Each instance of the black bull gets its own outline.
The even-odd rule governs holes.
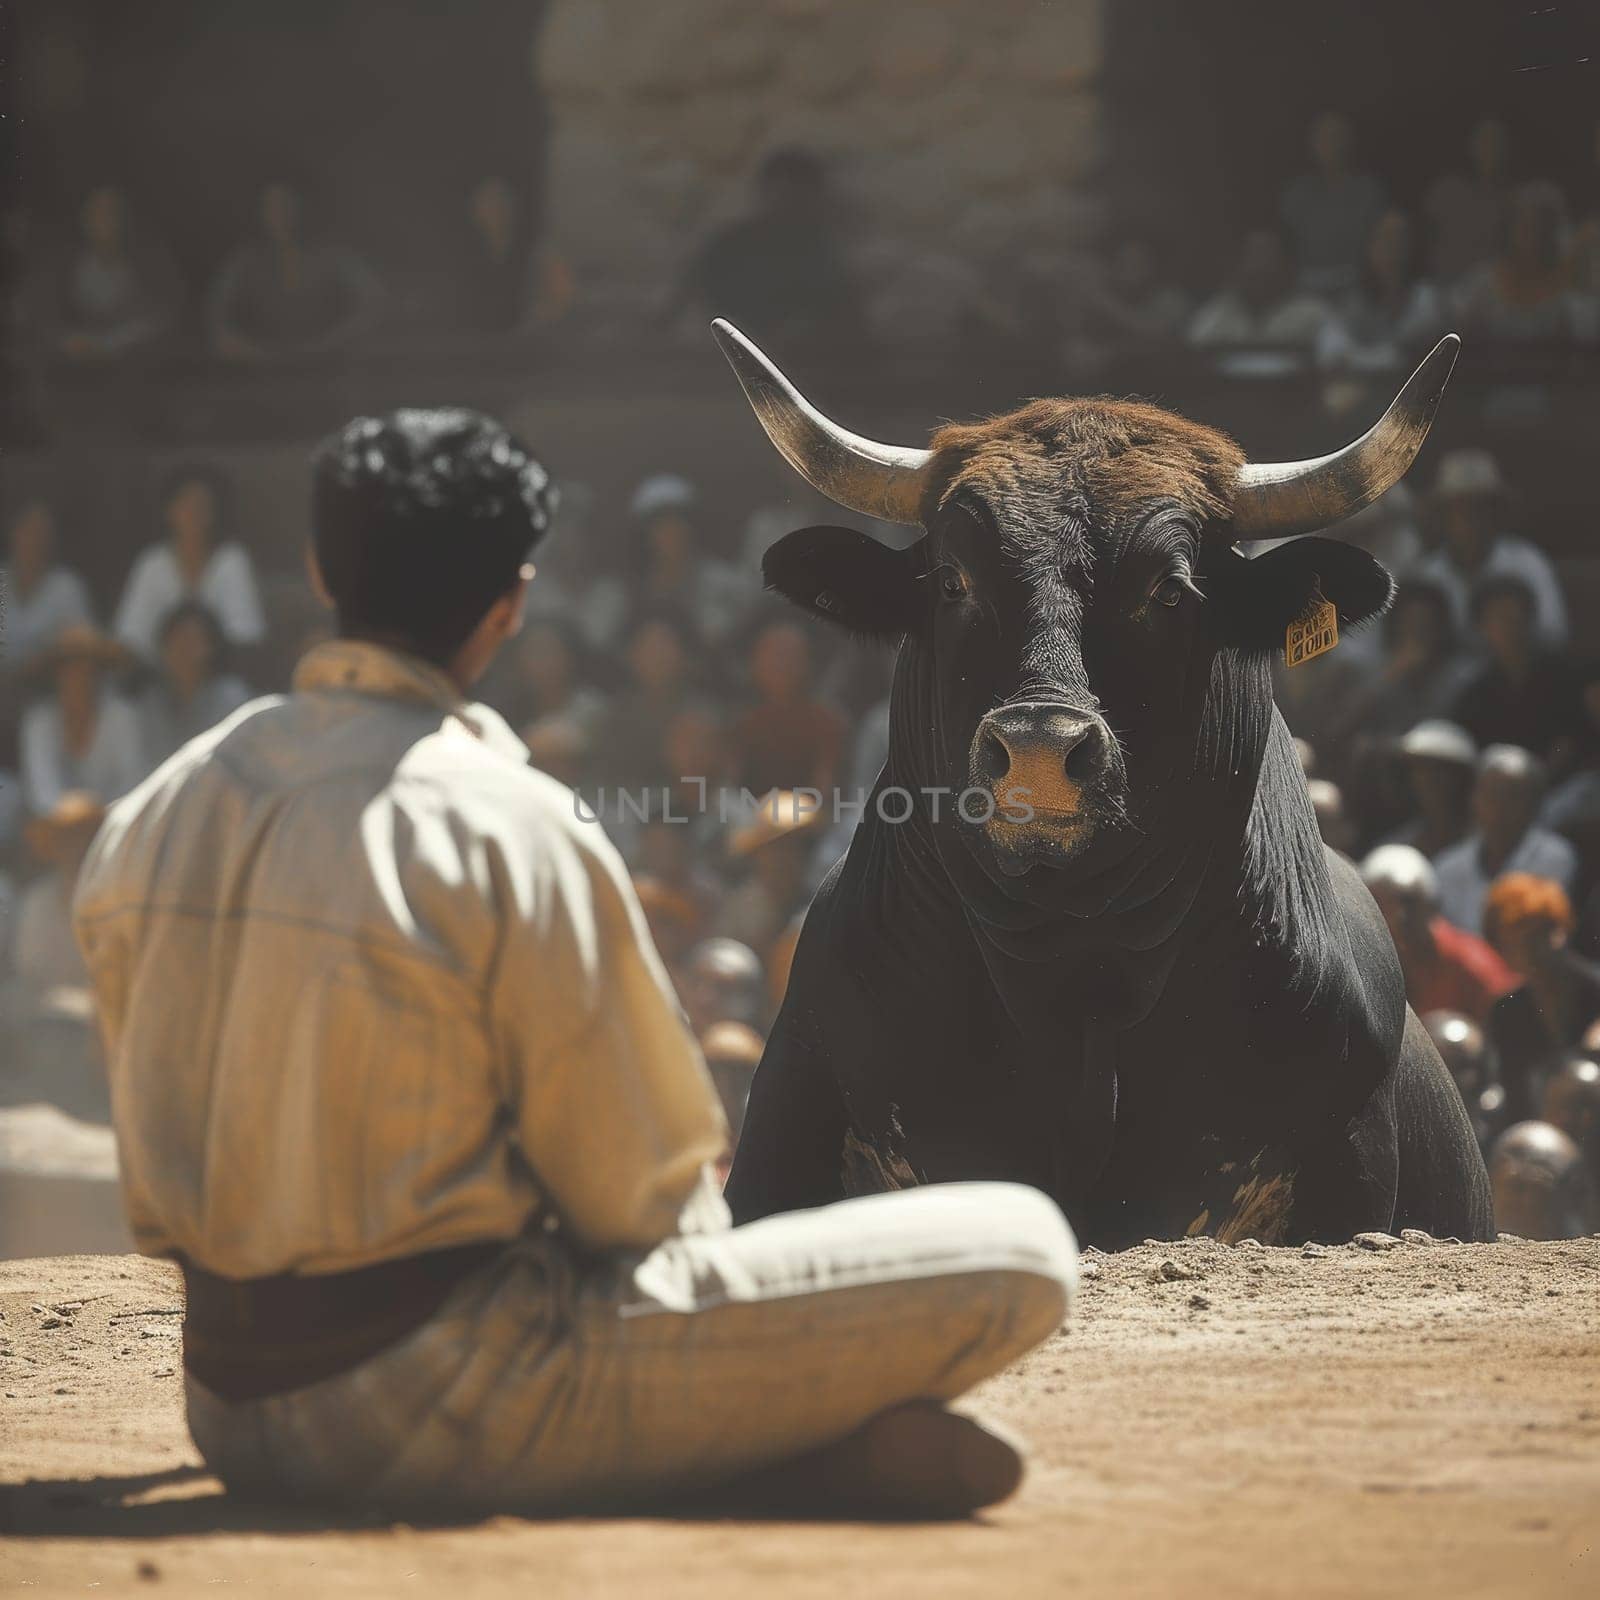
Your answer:
[[[846,505],[924,527],[903,552],[842,528],[809,528],[779,541],[764,562],[769,585],[816,615],[898,643],[888,761],[848,851],[809,908],[782,1009],[756,1076],[727,1194],[738,1221],[892,1186],[981,1178],[1029,1182],[1056,1198],[1084,1242],[1106,1247],[1189,1233],[1284,1242],[1409,1226],[1474,1240],[1493,1233],[1487,1178],[1468,1119],[1438,1054],[1407,1005],[1397,956],[1376,907],[1349,862],[1323,847],[1289,735],[1272,699],[1268,658],[1307,607],[1326,600],[1347,627],[1381,612],[1393,589],[1387,572],[1358,548],[1299,535],[1357,509],[1401,474],[1421,443],[1454,354],[1442,345],[1371,434],[1335,459],[1251,468],[1226,437],[1150,407],[1105,401],[1044,401],[984,424],[942,430],[927,453],[875,445],[828,424],[738,334],[718,332],[774,442],[810,480]]]

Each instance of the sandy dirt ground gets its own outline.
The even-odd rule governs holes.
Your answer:
[[[536,1522],[507,1518],[448,1528],[321,1520],[235,1504],[199,1467],[181,1424],[180,1291],[171,1269],[128,1256],[0,1263],[0,1589],[215,1595],[219,1586],[305,1593],[676,1597],[893,1595],[1342,1596],[1594,1596],[1600,1593],[1600,1240],[1470,1246],[1409,1242],[1380,1252],[1350,1245],[1313,1254],[1193,1241],[1091,1257],[1069,1327],[1029,1359],[979,1392],[977,1406],[1032,1440],[1035,1468],[1019,1497],[981,1520],[952,1525],[748,1523],[713,1516]]]

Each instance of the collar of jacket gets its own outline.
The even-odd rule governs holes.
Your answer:
[[[528,748],[497,713],[482,704],[466,700],[453,680],[442,669],[419,658],[366,641],[335,639],[313,647],[302,657],[292,677],[295,692],[346,692],[433,706],[461,724],[470,733],[512,759],[527,764]]]

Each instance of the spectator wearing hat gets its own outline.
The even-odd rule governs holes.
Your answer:
[[[831,791],[837,781],[846,728],[841,714],[815,696],[812,686],[811,639],[803,627],[794,621],[778,620],[767,624],[755,637],[749,656],[749,677],[758,697],[735,721],[733,733],[738,782],[757,795],[778,788]]]
[[[1312,777],[1308,780],[1307,789],[1321,838],[1326,846],[1349,858],[1356,845],[1355,827],[1348,810],[1343,792],[1339,785],[1328,779]]]
[[[1579,1044],[1600,1015],[1600,968],[1569,946],[1575,918],[1566,890],[1557,882],[1528,873],[1512,872],[1500,877],[1488,891],[1484,933],[1522,980],[1518,988],[1495,1003],[1488,1023],[1507,1093],[1507,1111],[1513,1120],[1534,1115],[1542,1100],[1545,1080]]]
[[[1566,894],[1574,887],[1578,864],[1576,852],[1568,840],[1537,825],[1537,818],[1545,787],[1545,768],[1524,748],[1495,744],[1480,755],[1472,796],[1473,833],[1441,854],[1433,862],[1438,874],[1440,910],[1452,923],[1477,934],[1484,931],[1485,898],[1493,881],[1505,874],[1525,874],[1554,880]]]
[[[1595,1202],[1580,1150],[1566,1134],[1542,1121],[1524,1120],[1504,1130],[1491,1149],[1488,1164],[1496,1219],[1500,1229],[1516,1237],[1539,1240],[1582,1238],[1596,1226]]]
[[[1448,597],[1456,629],[1463,630],[1469,620],[1473,590],[1491,577],[1521,577],[1535,599],[1534,631],[1541,647],[1558,650],[1567,643],[1568,621],[1561,585],[1549,558],[1532,543],[1503,532],[1509,493],[1493,455],[1483,449],[1454,450],[1442,460],[1430,500],[1442,537],[1441,546],[1420,560],[1411,576],[1437,584]]]
[[[1415,1012],[1448,1011],[1462,1014],[1480,1023],[1486,1021],[1496,1001],[1516,987],[1516,976],[1487,942],[1454,926],[1439,913],[1437,876],[1427,858],[1409,845],[1383,845],[1367,856],[1360,867],[1363,879],[1378,905],[1400,957],[1408,1001]]]
[[[1470,734],[1456,723],[1435,719],[1420,722],[1403,736],[1396,747],[1404,765],[1409,792],[1417,814],[1384,842],[1412,846],[1430,859],[1462,840],[1470,830],[1470,805],[1479,751]]]
[[[152,768],[248,702],[252,693],[242,679],[220,668],[226,646],[213,611],[196,601],[182,601],[163,619],[158,638],[158,670],[135,699],[144,759]]]
[[[1443,1010],[1422,1013],[1420,1020],[1438,1050],[1467,1111],[1481,1151],[1486,1151],[1504,1124],[1505,1092],[1499,1078],[1492,1045],[1479,1022],[1459,1012]]]
[[[1550,1077],[1546,1084],[1541,1113],[1544,1120],[1570,1137],[1583,1155],[1594,1194],[1600,1197],[1600,1063],[1588,1056],[1568,1057]],[[1584,1049],[1592,1049],[1595,1043],[1592,1028],[1584,1043]]]
[[[37,497],[24,502],[8,521],[8,560],[0,576],[5,596],[5,666],[12,672],[23,668],[51,643],[64,627],[93,623],[93,612],[88,590],[79,574],[56,561],[56,518],[49,501]]]
[[[761,958],[748,946],[730,938],[716,937],[702,941],[689,951],[679,974],[679,991],[692,1028],[701,1036],[717,1022],[732,1020],[755,1028],[765,1023],[768,1012],[765,972]]]
[[[826,807],[809,796],[786,790],[775,790],[762,797],[751,818],[733,832],[727,845],[730,857],[746,865],[747,875],[725,900],[716,922],[716,933],[750,946],[764,961],[794,915],[803,909],[810,895],[806,868],[815,837],[830,815]]]
[[[678,474],[660,473],[641,480],[629,505],[635,541],[622,579],[601,580],[601,594],[590,603],[600,610],[621,610],[629,623],[661,610],[676,611],[690,619],[698,635],[713,645],[725,639],[760,600],[760,588],[755,576],[708,556],[701,547],[698,524],[699,494],[693,483]]]
[[[27,708],[21,723],[21,779],[25,803],[35,816],[47,815],[70,790],[88,790],[111,801],[138,784],[149,769],[142,745],[138,719],[131,705],[107,685],[106,674],[126,659],[121,646],[88,624],[78,624],[62,630],[49,650],[36,659],[37,670],[47,675],[51,693]]]
[[[144,548],[131,569],[113,623],[113,634],[137,656],[152,664],[157,656],[161,624],[180,602],[193,600],[210,607],[229,646],[251,648],[265,637],[265,622],[252,562],[241,545],[219,538],[223,494],[221,479],[210,471],[188,468],[171,476],[160,499],[167,537]]]
[[[1581,729],[1581,715],[1572,672],[1564,654],[1540,647],[1535,631],[1537,600],[1528,583],[1520,576],[1506,573],[1486,576],[1475,589],[1472,600],[1474,625],[1486,651],[1484,662],[1462,686],[1455,709],[1456,718],[1482,746],[1497,743],[1516,743],[1548,762],[1559,746],[1568,746]]]

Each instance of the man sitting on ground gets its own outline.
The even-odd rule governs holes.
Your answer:
[[[1010,1493],[1022,1467],[1012,1447],[943,1405],[1047,1336],[1064,1315],[1075,1271],[1071,1233],[1050,1201],[1023,1186],[977,1183],[877,1196],[735,1229],[705,1174],[726,1139],[716,1094],[671,992],[619,856],[562,785],[533,769],[506,723],[466,694],[518,624],[552,499],[544,471],[501,426],[471,411],[406,411],[355,421],[321,448],[315,465],[314,555],[340,634],[303,657],[292,690],[188,744],[112,811],[83,870],[75,919],[103,1010],[125,1198],[140,1248],[181,1261],[189,1297],[184,1345],[190,1429],[206,1461],[233,1491],[441,1511],[609,1505],[727,1484],[787,1505],[961,1515]]]

